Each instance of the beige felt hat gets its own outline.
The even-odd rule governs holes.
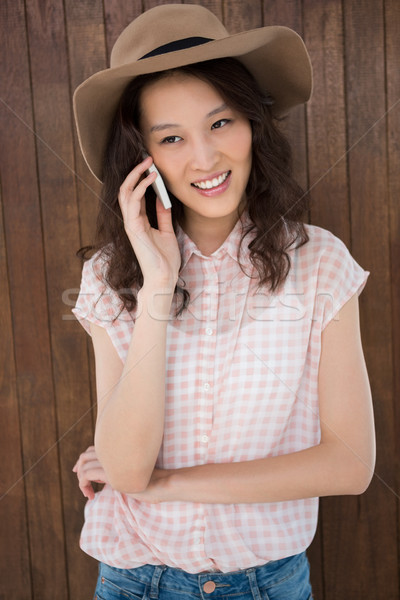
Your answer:
[[[260,87],[274,99],[273,112],[281,116],[291,108],[308,100],[312,90],[312,70],[310,60],[303,41],[292,29],[279,26],[269,26],[230,35],[216,16],[201,5],[179,4],[167,4],[155,7],[143,13],[122,31],[112,50],[110,67],[93,75],[83,82],[75,91],[73,100],[80,147],[91,172],[100,180],[102,169],[102,163],[110,127],[120,98],[127,84],[136,76],[214,59],[228,57],[234,57],[241,61],[256,79]]]

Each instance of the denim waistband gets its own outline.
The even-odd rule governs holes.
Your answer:
[[[269,562],[264,565],[233,572],[224,573],[220,572],[204,572],[196,574],[191,574],[179,569],[166,566],[145,565],[141,567],[130,569],[120,569],[101,564],[100,569],[100,577],[116,581],[117,577],[120,586],[124,589],[129,589],[131,583],[137,582],[146,587],[146,596],[152,600],[157,600],[162,591],[175,592],[177,598],[185,598],[184,593],[200,599],[210,599],[227,598],[231,595],[239,597],[251,591],[254,598],[261,598],[259,589],[267,589],[279,584],[291,578],[295,571],[304,571],[301,579],[305,583],[309,581],[308,561],[304,552],[293,556]]]

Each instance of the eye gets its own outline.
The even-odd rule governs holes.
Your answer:
[[[169,136],[161,140],[161,143],[164,144],[173,144],[182,139],[178,136]]]
[[[220,119],[212,125],[211,129],[217,129],[223,127],[230,122],[231,122],[231,119]]]

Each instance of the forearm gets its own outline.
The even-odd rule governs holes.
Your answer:
[[[278,502],[311,497],[362,493],[368,485],[373,473],[373,457],[359,457],[351,450],[343,446],[331,443],[320,445],[295,453],[245,462],[202,465],[169,472],[161,483],[163,487],[160,497],[165,500],[173,500],[207,503],[221,503],[225,504]]]
[[[96,428],[95,441],[96,451],[111,483],[116,489],[127,492],[143,489],[147,486],[157,458],[163,437],[166,357],[166,330],[173,293],[166,290],[162,292],[141,289],[138,298],[138,313],[126,361],[120,378],[113,392],[99,410]]]
[[[331,322],[323,332],[321,357],[319,369],[319,409],[321,433],[321,444],[295,453],[246,462],[208,465],[178,470],[168,476],[163,483],[167,494],[177,500],[211,503],[279,502],[310,497],[362,493],[368,485],[372,477],[375,463],[375,436],[371,394],[361,344],[358,321],[358,303],[356,295],[341,309],[340,320]]]

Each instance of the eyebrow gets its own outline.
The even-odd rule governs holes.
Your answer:
[[[161,123],[163,124],[158,124],[151,127],[150,132],[150,133],[155,132],[162,131],[166,129],[178,127],[180,127],[180,125],[175,123]],[[223,104],[209,112],[206,116],[206,119],[220,113],[229,108],[227,104],[223,102]]]

